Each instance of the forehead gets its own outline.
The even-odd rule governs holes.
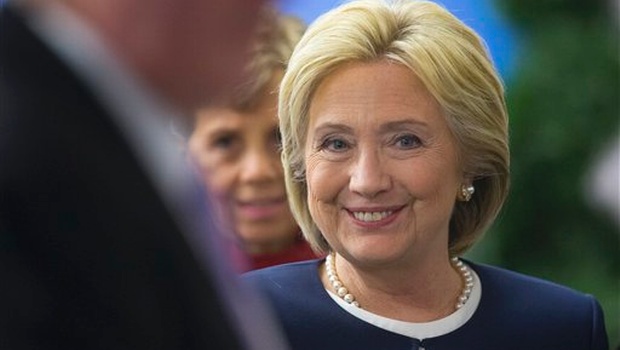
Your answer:
[[[375,62],[363,63],[357,62],[343,65],[324,78],[316,90],[311,100],[309,114],[311,124],[321,121],[333,121],[343,118],[356,117],[371,122],[380,122],[384,119],[409,117],[413,118],[434,120],[434,122],[445,122],[441,107],[436,100],[412,70],[402,64],[385,60]]]
[[[199,111],[197,117],[196,128],[199,132],[206,133],[214,132],[222,130],[232,130],[245,131],[260,130],[266,127],[270,128],[277,126],[277,116],[274,108],[263,108],[244,112],[238,111],[232,108],[218,107],[211,108],[205,108]]]

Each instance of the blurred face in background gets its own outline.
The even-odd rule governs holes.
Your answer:
[[[241,73],[249,58],[249,43],[255,31],[261,7],[269,1],[263,0],[147,0],[62,0],[78,13],[97,25],[98,30],[109,47],[144,80],[169,102],[189,115],[197,108],[211,102],[226,98],[231,91],[243,78]]]
[[[162,37],[168,35],[170,44],[168,48],[178,59],[174,66],[169,68],[178,71],[169,83],[183,98],[187,93],[188,105],[193,102],[196,106],[220,100],[220,93],[226,94],[243,79],[240,73],[249,59],[249,44],[255,30],[260,9],[267,1],[263,0],[156,0],[165,2],[170,6],[166,9],[171,15],[167,32],[161,32]],[[194,90],[182,90],[187,86],[192,86]]]
[[[215,194],[247,251],[251,254],[275,252],[290,245],[297,237],[299,230],[289,209],[284,183],[283,170],[280,159],[278,130],[276,81],[274,81],[252,109],[247,111],[238,111],[231,108],[209,107],[199,112],[195,130],[190,139],[190,150],[197,160],[210,190]]]

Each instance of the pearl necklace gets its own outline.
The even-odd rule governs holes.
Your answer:
[[[355,298],[348,290],[340,280],[335,268],[335,253],[332,252],[326,256],[325,267],[328,278],[330,283],[338,296],[348,303],[361,308],[359,303]],[[457,310],[463,307],[470,297],[474,284],[472,273],[467,265],[462,262],[458,257],[451,258],[451,262],[455,270],[460,273],[463,281],[463,289],[456,302],[455,309]]]

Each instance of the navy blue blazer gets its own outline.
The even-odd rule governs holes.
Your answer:
[[[387,331],[365,322],[353,316],[334,303],[322,285],[317,272],[318,264],[323,260],[312,260],[304,262],[282,265],[246,273],[242,277],[250,283],[257,285],[271,301],[276,312],[282,321],[292,349],[353,350],[365,349],[408,350],[422,349],[429,350],[538,350],[608,350],[607,337],[601,307],[593,297],[550,282],[494,267],[469,263],[481,280],[482,296],[477,310],[467,323],[451,333],[421,341]]]

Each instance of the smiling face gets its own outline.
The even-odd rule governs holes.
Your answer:
[[[266,93],[252,111],[242,112],[227,108],[209,108],[202,110],[199,114],[196,128],[190,140],[190,150],[197,159],[209,188],[216,194],[226,213],[232,216],[230,220],[245,246],[250,253],[260,253],[275,252],[291,244],[295,239],[299,230],[290,212],[286,195],[278,145],[277,104],[277,94]]]
[[[411,70],[400,64],[382,61],[345,65],[326,77],[317,88],[310,105],[308,131],[305,148],[305,162],[309,210],[318,227],[333,249],[349,260],[364,264],[395,263],[407,263],[426,256],[445,257],[448,253],[448,233],[449,223],[457,192],[464,180],[459,166],[456,145],[439,105]]]

